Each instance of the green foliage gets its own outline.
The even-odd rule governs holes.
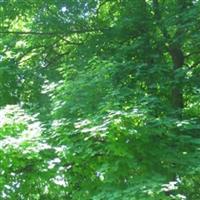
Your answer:
[[[32,1],[1,0],[0,5],[0,33],[1,37],[0,46],[0,107],[0,199],[39,200],[69,199],[74,200],[174,200],[199,200],[200,146],[200,112],[199,93],[200,89],[199,78],[200,67],[199,58],[199,49],[200,45],[199,26],[200,20],[199,16],[200,2],[184,0],[165,1],[155,0],[83,0],[79,1],[71,0],[47,1],[37,0]]]

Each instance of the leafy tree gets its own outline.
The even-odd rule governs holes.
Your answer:
[[[1,163],[0,194],[2,199],[88,199],[100,200],[104,199],[143,200],[187,199],[198,200],[200,195],[199,186],[199,147],[200,143],[199,130],[200,115],[199,105],[199,74],[200,70],[199,53],[199,19],[200,2],[187,0],[109,0],[51,1],[31,0],[27,1],[3,0],[0,3],[0,14],[1,18],[0,31],[1,38],[0,47],[0,87],[2,92],[0,98],[1,111],[0,128],[0,149]]]

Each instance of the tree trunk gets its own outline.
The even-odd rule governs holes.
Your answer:
[[[183,95],[182,86],[179,79],[177,77],[177,70],[182,68],[184,64],[184,57],[183,53],[181,49],[178,45],[173,45],[169,48],[169,52],[171,56],[173,63],[173,78],[172,95],[172,106],[174,107],[175,111],[181,111],[183,109],[184,105]]]

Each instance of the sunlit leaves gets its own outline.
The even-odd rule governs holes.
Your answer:
[[[1,21],[0,30],[1,39],[0,44],[1,53],[0,58],[0,104],[2,108],[0,112],[0,199],[38,200],[43,199],[53,200],[58,199],[85,200],[89,199],[100,200],[106,199],[141,200],[169,200],[173,199],[182,200],[188,199],[199,200],[199,152],[200,148],[199,123],[200,106],[199,101],[199,36],[198,32],[199,20],[199,1],[157,1],[159,13],[154,8],[156,1],[134,0],[104,0],[82,0],[76,1],[56,0],[19,2],[14,0],[0,2]],[[174,70],[170,47],[176,45],[182,50],[184,57],[184,63],[181,68]],[[179,109],[172,106],[172,88],[177,85],[182,90],[184,102],[184,109]]]

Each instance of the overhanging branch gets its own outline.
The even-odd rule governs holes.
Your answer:
[[[108,29],[90,29],[86,30],[75,30],[63,32],[45,32],[29,31],[0,31],[0,34],[7,34],[22,35],[37,35],[52,36],[61,35],[59,36],[64,35],[62,36],[66,35],[77,34],[90,33],[95,32],[99,32],[107,30]]]
[[[62,35],[67,33],[55,32],[41,32],[27,31],[28,32],[24,31],[0,31],[0,34],[8,34],[23,35],[51,35],[53,36],[58,35]]]

